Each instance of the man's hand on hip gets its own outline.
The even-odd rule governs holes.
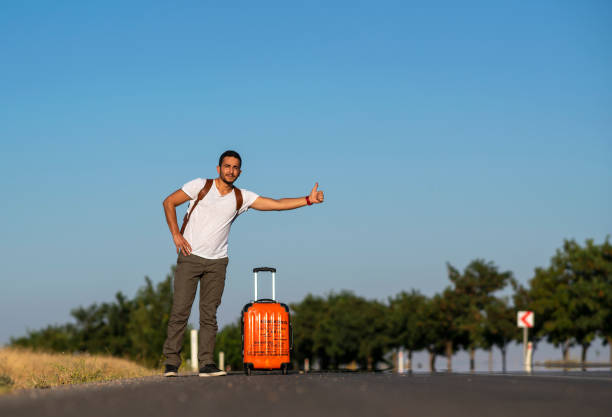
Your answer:
[[[179,233],[175,233],[174,235],[173,233],[173,239],[176,247],[177,253],[178,255],[179,251],[182,251],[184,255],[190,255],[192,249],[190,245],[184,237]]]

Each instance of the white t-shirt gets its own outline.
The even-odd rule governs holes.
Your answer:
[[[227,257],[228,240],[230,229],[236,214],[236,199],[234,191],[222,196],[213,181],[212,187],[204,198],[198,203],[190,217],[183,236],[189,243],[192,249],[192,253],[198,256],[209,259],[219,259]],[[185,184],[182,189],[191,199],[188,209],[188,213],[205,183],[206,179],[198,178]],[[244,213],[259,196],[250,191],[241,188],[243,202],[238,214]]]

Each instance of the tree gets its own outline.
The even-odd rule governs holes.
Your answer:
[[[425,317],[425,312],[427,305],[427,297],[414,290],[409,293],[403,292],[392,298],[389,298],[389,336],[392,345],[404,347],[408,352],[409,363],[412,363],[412,353],[426,348],[424,335]]]
[[[293,328],[294,346],[293,356],[300,364],[306,359],[312,360],[319,359],[323,368],[327,367],[329,363],[329,359],[325,353],[324,345],[317,344],[316,340],[318,336],[319,328],[327,311],[327,302],[321,297],[308,294],[301,302],[290,304],[292,313],[291,318]]]
[[[243,365],[242,348],[241,319],[239,319],[234,323],[224,326],[222,330],[217,333],[214,355],[215,359],[219,357],[219,352],[224,352],[225,364],[231,366],[231,369],[236,370],[242,369]]]
[[[323,314],[314,339],[314,350],[324,352],[323,357],[329,358],[329,366],[333,369],[338,369],[340,364],[348,363],[356,359],[361,335],[361,322],[358,317],[354,308],[357,303],[355,301],[356,296],[351,292],[345,291],[338,294],[331,294],[327,297],[326,308]]]
[[[172,286],[173,274],[167,276],[165,280],[160,282],[154,287],[150,278],[145,277],[145,285],[139,289],[133,302],[134,307],[131,313],[127,328],[130,348],[129,353],[131,357],[149,366],[155,367],[160,366],[163,360],[162,352],[172,304],[173,291]],[[185,329],[183,346],[187,346],[187,356],[190,351],[189,335],[190,331],[190,325]]]
[[[362,323],[361,330],[362,334],[357,355],[357,359],[363,369],[372,371],[378,362],[384,361],[384,355],[391,345],[391,338],[389,335],[389,328],[387,320],[388,314],[388,307],[378,301],[370,300],[357,299],[356,311]]]
[[[50,325],[40,330],[28,330],[27,335],[17,338],[11,338],[11,345],[20,347],[29,348],[35,350],[62,352],[73,352],[77,333],[76,327],[72,323],[61,325]]]
[[[588,239],[583,248],[572,240],[564,242],[563,249],[559,251],[553,260],[553,264],[565,264],[565,269],[564,273],[569,276],[571,295],[572,293],[571,308],[572,318],[574,322],[574,339],[582,348],[581,362],[584,370],[587,350],[592,342],[605,326],[605,322],[609,315],[610,308],[609,297],[605,292],[609,288],[608,283],[612,274],[612,263],[605,258],[605,245],[609,246],[608,240],[602,245],[595,245],[593,239]]]
[[[501,290],[514,281],[513,275],[511,271],[500,272],[493,262],[487,262],[481,259],[476,259],[469,264],[462,273],[447,262],[449,279],[453,284],[458,309],[456,318],[459,329],[465,332],[466,342],[464,346],[470,352],[470,371],[475,369],[475,348],[486,345],[483,334],[485,327],[487,306],[495,301],[494,293]]]
[[[376,363],[382,361],[385,353],[390,344],[387,322],[388,311],[386,306],[380,302],[367,300],[348,291],[344,291],[337,294],[329,294],[326,299],[309,295],[300,303],[295,303],[291,305],[293,311],[292,318],[294,331],[295,357],[299,362],[307,358],[318,359],[322,369],[332,368],[337,370],[340,365],[356,361],[365,369],[372,369]]]
[[[430,356],[430,371],[435,372],[435,360],[437,355],[446,353],[447,359],[447,371],[452,371],[452,354],[458,347],[466,343],[465,333],[460,327],[457,318],[461,311],[459,300],[455,292],[451,287],[447,287],[442,294],[437,294],[426,302],[422,327],[423,343]]]
[[[606,328],[611,309],[610,282],[612,274],[612,264],[610,260],[610,245],[607,238],[603,245],[595,245],[593,240],[587,240],[583,248],[573,240],[565,240],[562,248],[552,257],[548,268],[536,268],[535,275],[531,280],[531,297],[533,301],[533,308],[543,322],[541,334],[546,336],[549,342],[561,347],[564,361],[568,360],[569,347],[576,343],[582,346],[581,361],[584,365],[588,348],[598,333],[603,334],[602,330]]]
[[[330,294],[327,299],[327,307],[315,335],[313,347],[315,351],[324,351],[324,356],[330,359],[329,365],[334,369],[338,369],[339,365],[351,362],[355,360],[359,362],[363,368],[371,369],[374,364],[382,359],[383,353],[389,342],[384,319],[385,315],[383,308],[375,303],[371,304],[366,300],[348,291],[344,291],[338,294]]]
[[[603,283],[603,287],[598,295],[602,306],[604,306],[602,313],[604,317],[603,322],[603,326],[599,333],[604,340],[604,343],[608,344],[610,348],[609,355],[609,362],[612,363],[612,244],[609,243],[609,235],[600,247],[600,255],[597,264],[597,269],[601,270],[601,272]]]
[[[506,350],[509,343],[516,338],[517,330],[515,319],[515,309],[509,303],[507,299],[493,298],[485,307],[486,318],[483,331],[483,340],[485,347],[489,348],[496,346],[500,349],[502,356],[502,370],[506,373]]]

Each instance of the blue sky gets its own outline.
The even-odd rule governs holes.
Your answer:
[[[474,258],[491,260],[526,283],[536,266],[545,266],[565,238],[603,240],[612,230],[612,7],[606,1],[474,2],[232,2],[106,2],[4,2],[0,7],[0,135],[1,145],[0,184],[4,194],[1,248],[0,343],[45,325],[66,322],[73,307],[112,300],[118,290],[132,297],[147,275],[156,282],[164,278],[176,257],[160,204],[165,196],[195,177],[213,177],[219,153],[233,148],[243,155],[243,174],[237,185],[270,197],[306,196],[316,180],[327,195],[325,204],[283,213],[248,212],[237,220],[230,237],[230,268],[219,320],[221,326],[236,319],[242,305],[252,297],[252,266],[269,265],[278,267],[277,295],[285,302],[299,301],[305,294],[349,289],[365,297],[382,299],[413,287],[431,295],[447,286],[445,261],[461,269]]]

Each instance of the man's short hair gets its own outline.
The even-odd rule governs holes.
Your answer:
[[[242,161],[240,156],[236,151],[230,150],[228,150],[221,154],[221,155],[219,159],[219,164],[217,165],[221,166],[224,158],[227,157],[233,157],[238,159],[241,167]]]

